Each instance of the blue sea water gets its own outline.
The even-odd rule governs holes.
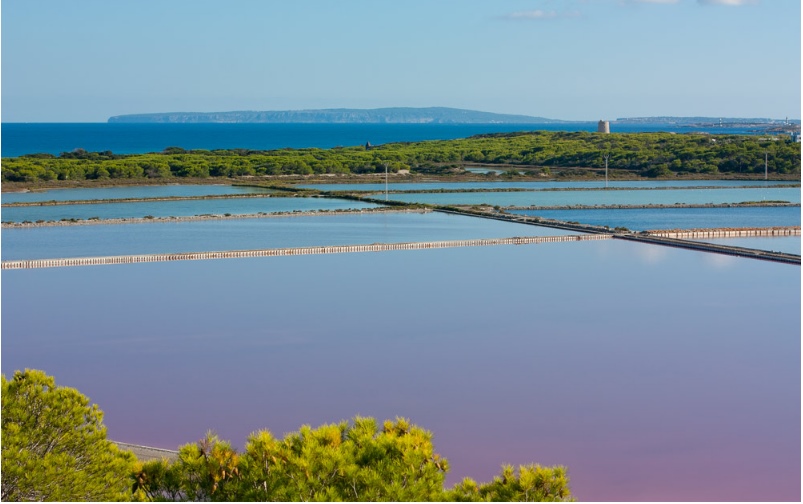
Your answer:
[[[241,148],[259,150],[290,148],[326,148],[363,145],[367,142],[375,145],[394,142],[453,139],[486,133],[541,130],[562,131],[596,131],[597,122],[526,124],[242,124],[151,124],[99,123],[2,123],[2,157],[15,157],[26,154],[39,153],[57,154],[81,148],[88,151],[110,151],[120,154],[159,152],[171,145],[188,149],[224,149]],[[673,131],[678,132],[701,131],[700,129],[659,124],[611,126],[613,132]],[[707,128],[706,133],[750,134],[750,128]]]

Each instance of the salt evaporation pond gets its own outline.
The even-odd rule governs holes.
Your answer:
[[[101,407],[111,440],[170,448],[200,439],[209,428],[241,448],[249,432],[268,427],[278,437],[305,424],[318,425],[364,415],[385,419],[403,416],[433,432],[436,450],[450,460],[449,485],[467,476],[488,482],[505,462],[568,465],[572,491],[580,501],[799,501],[801,484],[800,267],[615,240],[533,245],[3,271],[2,370],[8,377],[15,369],[38,368],[55,376],[59,384],[77,388]]]
[[[88,219],[96,217],[101,219],[157,217],[165,217],[174,216],[178,217],[211,214],[223,215],[227,213],[235,215],[266,213],[291,212],[295,211],[304,212],[324,210],[339,210],[377,208],[377,204],[342,199],[299,197],[267,197],[265,198],[242,198],[199,200],[180,200],[140,202],[18,207],[7,207],[2,209],[2,218],[4,222],[22,222],[26,220],[33,222],[38,220],[57,221],[64,219]]]
[[[567,189],[601,189],[605,187],[605,181],[507,181],[498,181],[472,182],[444,182],[440,181],[426,182],[390,182],[388,186],[389,190],[400,191],[435,190],[439,189],[450,190],[485,189],[491,190],[498,189],[516,189],[537,190],[562,188]],[[781,185],[800,186],[800,181],[726,180],[641,180],[637,181],[609,181],[609,188],[659,188],[680,187],[684,188],[699,187],[720,187],[724,188],[765,186],[769,187]],[[296,187],[329,191],[385,191],[384,181],[380,183],[308,184],[297,185]]]
[[[695,241],[733,246],[801,255],[801,236],[783,236],[781,237],[744,237],[722,238],[689,239]]]
[[[486,204],[504,206],[547,206],[570,205],[644,205],[657,204],[670,205],[678,203],[685,204],[707,204],[738,203],[752,201],[781,201],[793,203],[801,203],[800,188],[768,188],[728,188],[711,190],[691,189],[649,190],[607,190],[565,191],[509,192],[448,193],[391,194],[389,199],[403,202],[442,205],[473,205]]]
[[[510,210],[509,213],[568,221],[572,221],[599,226],[622,227],[637,231],[665,229],[678,229],[747,227],[801,226],[801,207],[733,207],[731,208],[657,208],[609,209],[545,210]]]
[[[174,197],[184,197],[218,195],[227,195],[265,193],[274,192],[268,189],[254,187],[223,185],[177,185],[130,186],[116,187],[86,188],[52,189],[44,191],[9,193],[2,193],[2,203],[34,202],[49,201],[91,200],[138,198]]]
[[[316,216],[299,216],[184,222],[160,222],[128,224],[21,228],[2,228],[2,260],[76,257],[257,249],[316,246],[496,238],[519,236],[546,236],[579,234],[568,231],[439,213],[368,213]]]

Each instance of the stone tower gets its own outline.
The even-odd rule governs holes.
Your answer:
[[[610,125],[609,121],[605,121],[601,120],[598,123],[598,127],[597,132],[606,134],[610,133]]]

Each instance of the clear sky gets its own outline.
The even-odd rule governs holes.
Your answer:
[[[102,122],[112,115],[154,112],[441,106],[573,120],[591,120],[638,116],[801,117],[801,0],[351,0],[2,0],[2,122]]]

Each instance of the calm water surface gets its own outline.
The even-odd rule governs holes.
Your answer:
[[[131,224],[2,229],[2,260],[99,256],[159,253],[258,249],[313,246],[384,243],[535,236],[571,235],[577,233],[549,228],[437,213],[391,213],[385,214],[306,216],[187,222],[162,222]]]
[[[9,193],[2,193],[2,203],[50,201],[88,200],[101,199],[148,198],[163,197],[220,195],[265,193],[273,191],[263,188],[223,185],[161,185],[159,186],[139,186],[91,188],[53,189],[45,191]]]
[[[511,210],[510,213],[568,221],[574,221],[586,224],[614,227],[621,226],[635,231],[666,229],[683,229],[733,227],[801,226],[801,207],[736,207],[734,208],[686,208],[630,209],[546,210]]]
[[[511,188],[536,190],[562,188],[590,189],[604,189],[605,185],[604,181],[531,181],[525,182],[501,181],[481,182],[444,182],[392,183],[388,185],[389,190],[404,191],[446,189],[451,190],[480,189],[507,189]],[[800,181],[783,182],[779,181],[691,180],[679,180],[675,181],[609,181],[609,187],[616,188],[628,188],[711,187],[777,186],[781,185],[800,186]],[[385,187],[384,183],[342,184],[302,184],[297,187],[331,191],[384,191]]]
[[[743,237],[710,239],[696,239],[692,241],[697,241],[749,248],[764,250],[781,252],[801,255],[801,236],[791,236],[789,237]]]
[[[390,199],[398,201],[445,205],[468,204],[487,204],[503,206],[520,206],[585,205],[617,205],[622,204],[637,205],[685,203],[683,204],[736,203],[751,201],[782,201],[800,204],[801,198],[800,188],[728,188],[712,190],[686,189],[668,190],[623,190],[607,191],[603,189],[597,191],[513,192],[453,193],[391,194]]]
[[[160,201],[125,203],[107,203],[72,205],[18,207],[7,207],[2,209],[2,220],[15,222],[44,220],[83,219],[98,217],[102,219],[121,218],[141,218],[149,215],[156,217],[181,216],[192,216],[206,214],[221,214],[229,213],[233,215],[301,211],[335,210],[375,208],[377,204],[327,198],[271,197],[269,198],[252,198],[236,199]]]
[[[200,439],[209,428],[241,447],[250,431],[267,427],[280,436],[306,423],[317,425],[365,414],[383,419],[401,415],[434,432],[435,448],[451,461],[450,485],[466,475],[487,482],[504,463],[567,464],[573,492],[579,500],[716,500],[799,501],[801,484],[800,267],[612,240],[519,246],[8,271],[2,271],[2,372],[29,367],[45,369],[63,385],[76,387],[101,406],[111,439],[170,448]]]
[[[552,131],[596,131],[597,122],[526,124],[280,124],[141,124],[127,123],[2,123],[2,157],[13,157],[34,153],[46,153],[57,154],[81,148],[90,151],[111,151],[122,154],[160,152],[171,145],[189,149],[228,149],[241,148],[262,150],[288,148],[326,148],[363,145],[367,142],[375,144],[463,138],[478,134],[504,132],[543,130]],[[666,124],[614,124],[611,130],[615,132],[649,132],[659,131],[720,133],[725,134],[752,134],[751,128],[720,128],[716,126],[697,128]]]

